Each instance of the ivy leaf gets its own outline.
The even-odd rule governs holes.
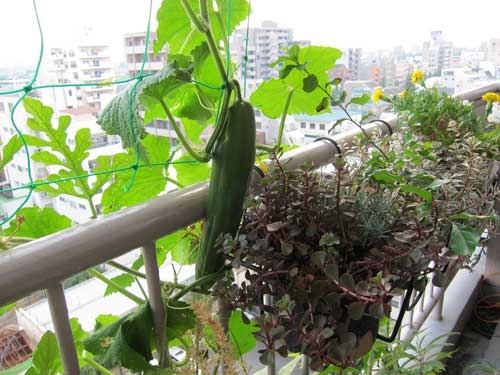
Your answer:
[[[19,229],[15,234],[16,236],[36,239],[55,233],[67,228],[71,227],[72,223],[71,219],[58,213],[54,209],[47,207],[43,208],[37,207],[23,207],[18,213],[16,219],[12,220],[9,227],[5,231],[5,235],[10,235],[16,230],[18,223],[19,217],[23,216],[24,220]]]
[[[402,177],[388,172],[385,170],[377,170],[373,172],[371,176],[376,180],[387,184],[391,184],[400,183],[404,181]]]
[[[455,254],[459,256],[469,256],[473,254],[477,246],[481,236],[481,232],[478,232],[475,228],[458,223],[452,223],[452,229],[450,238],[450,242],[449,246],[451,251]]]
[[[196,183],[208,180],[210,173],[210,169],[207,163],[201,163],[193,160],[189,154],[184,154],[173,162],[174,167],[177,173],[176,179],[180,184],[184,186],[188,186]]]
[[[239,310],[233,310],[230,317],[229,322],[229,331],[231,339],[231,342],[233,346],[235,354],[235,358],[240,358],[244,354],[248,353],[254,349],[257,343],[254,333],[259,331],[260,329],[254,321],[251,321],[247,324],[244,323],[242,315],[243,313]]]
[[[57,345],[57,341],[54,333],[50,331],[46,331],[43,335],[33,353],[31,368],[27,371],[29,375],[31,373],[41,375],[55,375],[63,372],[59,351]]]
[[[8,142],[3,146],[2,159],[0,162],[0,169],[4,169],[5,165],[12,161],[14,155],[23,147],[23,143],[19,135],[14,135],[14,136],[10,138]]]
[[[412,193],[417,195],[424,199],[426,201],[430,203],[432,202],[432,192],[424,189],[418,188],[414,186],[410,185],[402,185],[401,188],[402,191],[408,193]]]
[[[138,102],[134,94],[137,84],[135,84],[117,94],[98,116],[97,122],[106,133],[114,135],[119,135],[122,141],[123,147],[131,147],[137,144],[138,140],[145,136],[144,123],[137,111]]]
[[[196,47],[203,43],[205,39],[202,33],[195,27],[185,11],[181,1],[177,0],[164,0],[157,13],[157,19],[158,23],[157,32],[157,39],[154,44],[154,49],[155,53],[159,52],[165,44],[168,44],[170,53],[174,54],[181,53],[185,54],[189,53]],[[227,38],[240,23],[247,18],[249,10],[249,3],[245,0],[215,0],[219,14],[215,11],[212,2],[208,2],[209,12],[209,16],[216,44]],[[196,14],[200,14],[199,3],[197,0],[187,0]],[[229,22],[219,23],[219,17],[226,21],[229,13],[230,17]]]

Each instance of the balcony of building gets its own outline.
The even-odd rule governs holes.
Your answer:
[[[79,374],[78,362],[69,323],[68,306],[62,284],[64,280],[84,270],[104,263],[139,249],[144,256],[147,279],[146,285],[157,327],[161,332],[162,320],[160,278],[171,277],[159,273],[156,259],[154,241],[202,219],[207,199],[208,183],[202,183],[168,193],[140,205],[104,216],[61,232],[0,253],[0,306],[21,298],[35,291],[45,290],[48,297],[48,309],[51,319],[45,323],[56,331],[66,374]],[[451,269],[449,276],[452,280],[447,288],[439,288],[428,285],[412,312],[408,314],[403,328],[400,332],[400,337],[407,338],[415,331],[425,329],[428,334],[426,340],[451,332],[461,332],[474,306],[473,302],[484,275],[499,269],[500,238],[488,243],[488,258],[484,257],[473,271]],[[292,169],[310,161],[318,166],[332,163],[338,155],[337,144],[348,144],[356,138],[360,131],[355,129],[332,136],[333,142],[322,140],[293,150],[284,155],[282,164]],[[480,97],[487,92],[500,92],[500,82],[463,93],[462,97],[475,105],[478,112],[484,111],[484,103]],[[376,122],[364,128],[367,133],[379,130],[387,134],[389,130],[385,123]],[[397,129],[395,117],[387,122],[393,129]]]

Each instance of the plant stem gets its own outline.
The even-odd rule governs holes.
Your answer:
[[[117,283],[111,280],[106,277],[101,273],[94,268],[90,268],[88,271],[91,275],[97,278],[113,288],[118,292],[138,304],[142,304],[146,301],[138,297],[134,294],[130,292]]]
[[[291,101],[294,92],[293,88],[287,96],[283,110],[280,121],[276,146],[277,149],[281,146],[284,129],[287,115]]]
[[[229,83],[226,87],[221,108],[219,112],[219,117],[216,125],[214,130],[205,147],[205,152],[210,155],[212,153],[215,143],[220,137],[225,127],[227,121],[226,120],[228,112],[231,95],[233,88]]]
[[[182,184],[178,181],[172,178],[168,177],[167,176],[167,181],[171,182],[176,185],[176,186],[180,188],[184,188],[185,186],[186,185]]]
[[[110,371],[101,365],[101,364],[94,360],[93,355],[85,350],[83,350],[82,355],[83,360],[89,365],[104,375],[114,375],[114,373]]]
[[[125,266],[113,260],[111,260],[106,263],[113,267],[132,275],[138,277],[142,277],[140,278],[146,279],[146,275],[145,274],[131,268]]]
[[[168,119],[171,124],[181,143],[186,149],[189,154],[196,160],[202,162],[207,162],[209,159],[208,155],[204,152],[200,153],[197,152],[184,135],[181,130],[178,126],[173,115],[163,99],[158,100],[164,110],[166,114]]]
[[[224,271],[221,271],[221,272],[209,274],[204,276],[190,284],[186,286],[172,297],[173,300],[178,300],[191,291],[202,285],[203,285],[208,282],[210,282],[219,278],[224,274]]]
[[[181,4],[182,4],[188,16],[199,31],[204,34],[210,51],[215,61],[218,70],[224,83],[228,81],[225,67],[218,49],[213,35],[211,31],[208,14],[208,4],[206,0],[200,0],[200,7],[202,14],[202,18],[204,15],[207,19],[201,19],[198,17],[189,3],[188,0],[181,0]]]

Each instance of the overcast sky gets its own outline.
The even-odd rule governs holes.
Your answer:
[[[476,46],[492,37],[500,37],[500,0],[459,1],[455,0],[421,0],[417,1],[395,0],[252,0],[253,14],[251,18],[251,25],[258,25],[264,20],[274,20],[279,26],[294,28],[295,39],[308,39],[314,43],[342,48],[349,47],[361,47],[367,49],[390,48],[396,45],[410,46],[428,39],[431,30],[442,30],[444,39],[452,41],[458,46]],[[124,33],[145,30],[148,16],[149,0],[36,0],[44,32],[46,47],[64,44],[77,40],[84,27],[90,26],[97,30],[115,47],[115,55],[119,55]],[[0,15],[0,66],[19,64],[34,65],[38,56],[39,39],[31,0],[1,0],[2,8]],[[156,10],[161,0],[153,0],[153,25]]]

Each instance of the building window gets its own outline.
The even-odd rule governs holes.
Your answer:
[[[5,112],[5,107],[3,102],[0,102],[0,112]]]
[[[256,122],[256,129],[262,129],[262,123],[260,122]]]
[[[316,124],[314,123],[310,123],[310,129],[316,129]]]
[[[68,90],[68,96],[70,96],[71,98],[72,94],[72,90],[70,90],[72,89]]]
[[[92,134],[91,136],[92,148],[101,147],[107,144],[108,143],[108,139],[107,134],[103,133],[98,133],[100,134]]]
[[[86,210],[86,206],[84,204],[80,203],[78,205],[79,209]]]
[[[301,129],[305,129],[306,127],[306,123],[305,122],[301,122],[300,125]]]
[[[325,130],[325,124],[319,124],[319,129],[321,130]]]

